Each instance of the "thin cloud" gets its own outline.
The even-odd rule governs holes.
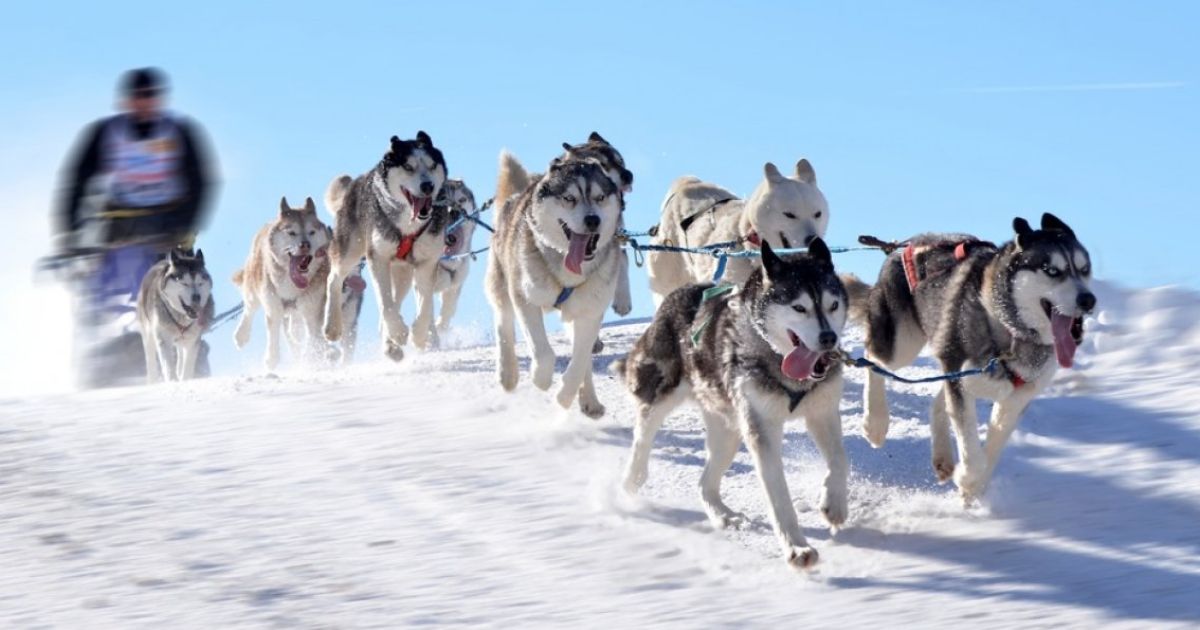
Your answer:
[[[1174,89],[1186,87],[1188,83],[1181,81],[1161,82],[1098,83],[1088,84],[1037,85],[1023,86],[997,86],[966,88],[959,89],[954,91],[980,94],[1011,93],[1084,92],[1115,91],[1133,91]]]

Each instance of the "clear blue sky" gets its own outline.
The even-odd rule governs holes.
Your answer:
[[[445,152],[452,175],[464,177],[482,200],[491,195],[498,151],[506,146],[532,167],[542,168],[563,141],[578,142],[597,129],[622,150],[636,176],[626,224],[636,230],[654,223],[667,185],[679,175],[695,174],[746,194],[758,183],[764,160],[787,165],[809,157],[832,209],[828,242],[849,245],[860,233],[899,238],[923,231],[967,231],[992,239],[1007,239],[1012,216],[1053,211],[1072,225],[1092,251],[1098,276],[1138,286],[1178,283],[1200,287],[1191,241],[1198,230],[1199,3],[1185,2],[572,3],[207,3],[186,9],[173,3],[19,3],[7,5],[0,33],[0,121],[4,128],[0,180],[6,197],[33,201],[21,212],[46,213],[50,186],[78,127],[112,111],[114,83],[123,69],[150,64],[167,69],[175,85],[170,105],[204,124],[217,150],[223,178],[213,224],[200,240],[219,281],[219,304],[236,304],[236,292],[225,280],[241,263],[255,229],[273,215],[280,196],[320,198],[329,180],[340,173],[360,174],[376,163],[391,135],[427,130]],[[459,321],[490,327],[491,317],[481,291],[482,263],[470,284]],[[873,277],[880,259],[872,252],[840,256],[840,267]],[[634,269],[635,315],[650,314],[644,272]],[[367,304],[367,336],[374,337],[374,298]],[[214,342],[223,353],[232,351],[225,328]]]

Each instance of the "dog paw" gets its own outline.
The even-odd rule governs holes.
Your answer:
[[[415,347],[421,350],[430,349],[432,340],[430,332],[427,328],[414,326],[412,330],[412,340]]]
[[[250,331],[249,327],[245,327],[239,326],[235,332],[234,339],[235,347],[240,350],[244,348],[248,343],[250,339]]]
[[[632,466],[627,469],[622,486],[627,493],[632,494],[636,494],[646,481],[648,477],[648,468],[644,466],[636,468]]]
[[[579,403],[580,411],[586,416],[592,419],[599,419],[605,414],[606,410],[605,406],[595,399],[586,400],[581,396]]]
[[[324,327],[324,335],[326,340],[332,342],[336,342],[340,340],[342,333],[340,323],[334,322],[327,322]]]
[[[846,522],[848,515],[848,507],[845,491],[825,491],[820,502],[820,510],[828,524],[834,528],[840,527]]]
[[[943,484],[949,481],[953,478],[955,471],[955,463],[952,456],[942,455],[934,457],[932,461],[933,470],[938,483]]]
[[[970,504],[973,500],[981,498],[986,490],[987,480],[984,474],[980,473],[974,468],[968,468],[964,465],[960,465],[954,470],[953,477],[965,504]]]
[[[518,383],[518,371],[515,363],[510,366],[501,366],[497,373],[498,380],[504,390],[510,392],[514,390]]]
[[[722,530],[741,530],[750,525],[751,521],[747,515],[726,508],[722,510],[712,509],[709,512],[709,521],[715,529]]]
[[[786,559],[788,564],[793,568],[799,570],[807,570],[812,568],[817,562],[819,558],[818,552],[810,546],[792,546]]]
[[[533,361],[531,367],[531,375],[532,381],[538,389],[545,391],[551,387],[555,365],[555,358],[553,354],[537,357]]]
[[[404,356],[402,345],[393,340],[388,340],[385,344],[384,354],[393,361],[398,362],[402,360]]]
[[[632,310],[632,305],[630,301],[625,299],[615,299],[612,305],[613,311],[618,315],[623,317],[629,314]]]
[[[885,443],[889,425],[890,418],[886,412],[881,414],[868,412],[864,425],[864,435],[873,448],[881,448]]]
[[[566,388],[562,388],[557,395],[556,399],[559,405],[564,409],[570,409],[570,408],[576,397],[576,391],[570,390]]]

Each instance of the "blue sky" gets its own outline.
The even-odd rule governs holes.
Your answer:
[[[692,173],[746,194],[758,183],[765,160],[787,167],[803,156],[811,160],[831,207],[830,244],[851,244],[861,232],[897,239],[922,231],[965,231],[996,240],[1007,238],[1012,217],[1052,211],[1072,225],[1092,251],[1097,275],[1139,287],[1172,283],[1200,288],[1189,242],[1197,230],[1200,44],[1195,37],[1200,5],[1187,2],[1119,3],[1114,2],[636,3],[222,3],[21,3],[6,7],[0,34],[0,115],[5,147],[0,154],[0,187],[25,213],[46,214],[55,175],[79,127],[112,111],[114,83],[123,69],[150,64],[165,68],[174,82],[171,106],[203,123],[218,154],[223,180],[213,223],[200,241],[219,280],[218,304],[233,305],[239,297],[224,279],[241,264],[255,229],[273,215],[280,196],[319,198],[332,176],[363,173],[378,160],[389,136],[427,130],[444,151],[453,175],[465,178],[481,200],[491,195],[498,151],[506,146],[533,168],[542,168],[563,141],[578,142],[597,129],[622,150],[636,176],[626,224],[633,230],[652,225],[671,179]],[[478,265],[458,321],[491,328]],[[873,278],[881,258],[871,252],[841,255],[838,266]],[[635,315],[652,311],[643,271],[634,269]],[[224,329],[215,343],[224,358],[233,354]],[[373,298],[364,323],[374,336]]]

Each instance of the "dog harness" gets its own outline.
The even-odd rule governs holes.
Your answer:
[[[915,292],[920,282],[949,272],[954,267],[952,266],[932,272],[918,265],[917,256],[930,250],[944,248],[952,245],[955,263],[960,262],[966,259],[974,247],[983,245],[994,247],[991,243],[979,240],[964,240],[956,243],[910,244],[904,245],[901,255],[901,259],[910,292]]]
[[[553,306],[557,309],[561,309],[561,305],[568,300],[574,291],[574,287],[564,287],[559,294],[556,299]]]
[[[416,232],[406,235],[402,233],[396,252],[396,260],[407,260],[411,255],[416,240],[425,232],[430,222],[426,221]]]

